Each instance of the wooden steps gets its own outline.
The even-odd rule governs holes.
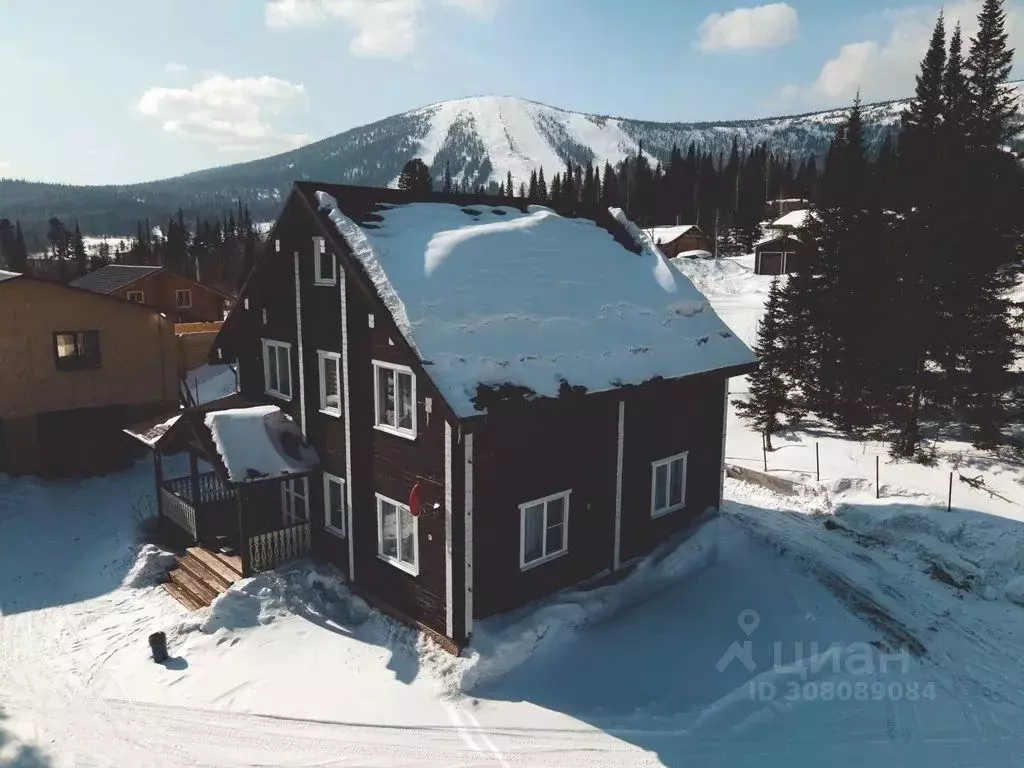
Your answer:
[[[176,567],[169,572],[169,581],[163,584],[164,589],[189,610],[196,610],[210,605],[217,596],[224,593],[236,581],[242,577],[240,559],[235,556],[227,556],[198,547],[187,548],[185,556],[179,559]]]

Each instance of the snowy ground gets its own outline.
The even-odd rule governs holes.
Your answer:
[[[891,766],[914,768],[1018,766],[1024,738],[1024,535],[1019,467],[944,442],[944,454],[966,453],[964,474],[981,474],[1007,502],[955,480],[953,512],[945,512],[946,469],[881,463],[882,495],[875,500],[873,446],[844,441],[813,425],[783,441],[769,459],[769,472],[807,483],[803,493],[786,497],[729,479],[722,514],[664,548],[620,583],[588,591],[569,591],[515,614],[483,622],[468,656],[455,660],[350,596],[336,571],[305,564],[243,582],[208,610],[191,615],[147,581],[163,561],[155,549],[135,555],[133,509],[152,489],[149,462],[108,478],[57,484],[0,477],[0,766],[468,765]],[[710,297],[723,316],[749,322],[764,281],[724,262],[701,266],[714,284],[713,270],[727,270]],[[753,468],[761,465],[760,442],[731,419],[728,462]],[[148,660],[147,634],[166,630],[172,659],[161,666]],[[820,442],[821,484],[813,478],[813,442]]]

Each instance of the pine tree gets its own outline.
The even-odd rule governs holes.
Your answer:
[[[84,243],[84,239],[77,220],[76,220],[73,234],[71,238],[71,255],[78,275],[84,275],[88,270],[88,257]]]
[[[618,184],[615,172],[610,163],[606,162],[604,167],[600,195],[600,205],[605,208],[619,205],[619,200],[616,193]]]
[[[575,208],[578,198],[574,180],[574,173],[571,162],[567,161],[565,169],[561,177],[561,189],[560,187],[563,208],[568,212],[572,212]]]
[[[500,182],[502,183],[499,183],[498,194],[499,197],[505,197],[506,195],[506,191],[505,187],[504,182]]]
[[[0,221],[0,265],[10,266],[16,247],[14,226],[9,219],[3,218]]]
[[[531,170],[529,181],[529,186],[527,192],[527,197],[532,200],[538,199],[538,176],[536,170]]]
[[[598,203],[598,195],[595,191],[596,182],[593,163],[589,161],[583,176],[581,192],[581,207],[585,210],[590,210],[596,207]]]
[[[544,175],[544,171],[543,167],[540,167],[537,182],[537,199],[542,200],[548,200],[548,190]]]
[[[433,187],[433,183],[429,169],[421,159],[414,158],[405,164],[398,180],[398,188],[418,194],[429,193]]]
[[[452,178],[450,170],[450,163],[446,160],[443,182],[443,186],[442,190],[444,195],[451,195],[453,192]]]
[[[556,209],[560,209],[564,204],[564,200],[561,175],[556,173],[552,178],[550,186],[550,199],[552,204]]]
[[[527,190],[524,182],[520,182],[518,193],[518,197],[522,199],[527,197]]]
[[[505,188],[507,197],[512,198],[514,195],[514,188],[512,175],[510,170],[507,171]]]
[[[734,403],[738,412],[751,426],[762,434],[767,450],[773,450],[771,437],[782,428],[778,417],[788,410],[788,390],[780,359],[782,349],[779,342],[780,291],[778,278],[773,278],[763,318],[759,323],[754,351],[758,361],[758,368],[749,375],[750,398],[746,401],[738,401]]]
[[[1016,132],[1013,123],[1017,100],[1015,94],[1005,88],[1013,63],[1013,50],[1008,47],[1008,36],[1006,30],[1006,17],[1003,0],[984,0],[978,19],[979,29],[977,36],[971,39],[971,48],[966,63],[971,104],[970,137],[974,148],[998,148]]]

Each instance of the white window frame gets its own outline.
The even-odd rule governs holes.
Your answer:
[[[145,304],[145,295],[143,290],[128,290],[125,297],[127,301],[134,303]]]
[[[184,289],[175,289],[175,307],[178,309],[188,309],[193,307],[192,299],[192,294],[191,289],[188,288]],[[179,296],[184,295],[187,299],[187,303],[179,302]]]
[[[651,462],[651,518],[658,518],[670,514],[686,507],[687,478],[688,470],[688,451],[687,451],[662,459]],[[671,484],[671,464],[681,460],[683,464],[682,491],[680,503],[674,505],[670,504],[662,509],[655,508],[656,496],[657,469],[663,466],[668,467],[666,474],[666,483]],[[669,488],[666,488],[666,503],[669,499]]]
[[[282,525],[286,527],[308,523],[310,519],[310,507],[309,480],[308,476],[281,481],[281,494]],[[298,500],[301,500],[304,508],[304,516],[300,519],[296,512]],[[297,489],[297,484],[301,484],[301,492]]]
[[[265,393],[282,400],[288,401],[292,400],[293,385],[291,369],[291,343],[269,339],[262,339]],[[269,349],[275,349],[273,359],[275,366],[278,359],[276,349],[283,348],[288,352],[288,364],[287,369],[289,382],[289,393],[285,394],[278,389],[271,388],[269,373],[271,357],[267,354]],[[278,369],[278,379],[279,385],[281,380],[281,371]]]
[[[519,505],[520,519],[520,568],[522,572],[552,561],[568,553],[568,537],[570,504],[572,490],[568,489],[539,499],[532,500]],[[529,508],[543,504],[544,528],[543,546],[544,554],[539,558],[526,562],[525,556],[526,510]],[[558,550],[547,553],[548,503],[559,498],[564,500],[562,548]]]
[[[324,510],[325,529],[340,538],[346,538],[347,503],[345,479],[329,473],[323,472]],[[340,486],[340,496],[342,505],[341,520],[341,527],[332,524],[331,520],[330,497],[330,488],[332,484]]]
[[[340,418],[342,414],[343,383],[342,381],[341,354],[322,350],[317,350],[318,360],[320,403],[320,413]],[[331,406],[327,404],[326,381],[326,366],[329,362],[335,366],[337,389],[337,406]]]
[[[418,409],[417,396],[417,385],[415,372],[408,366],[381,361],[376,359],[372,361],[373,367],[374,395],[374,428],[380,431],[399,436],[412,440],[416,440],[418,423],[417,414]],[[381,422],[380,403],[380,377],[379,373],[381,369],[392,371],[396,374],[395,387],[395,426]],[[398,385],[397,374],[406,374],[410,376],[411,380],[412,428],[408,429],[398,427]]]
[[[409,512],[409,506],[376,492],[378,558],[414,576],[419,576],[419,566],[418,553],[419,549],[418,526],[418,517],[411,516],[413,526],[413,563],[402,559],[402,544],[403,540],[401,524],[402,518],[401,511]],[[396,524],[397,549],[399,554],[398,559],[384,553],[383,526],[383,502],[395,507],[398,512]]]
[[[327,251],[326,246],[325,237],[314,238],[314,284],[324,286],[333,286],[337,284],[337,262],[333,253]],[[330,257],[331,273],[331,278],[323,278],[321,273],[322,259],[326,256]]]

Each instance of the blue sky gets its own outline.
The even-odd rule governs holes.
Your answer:
[[[405,110],[446,99],[485,94],[520,96],[575,110],[658,120],[717,120],[795,113],[847,103],[859,86],[868,101],[909,95],[916,67],[939,7],[893,0],[792,0],[764,5],[711,0],[197,0],[142,2],[138,0],[11,0],[0,25],[0,176],[78,183],[120,183],[158,178],[272,154]],[[962,19],[970,33],[978,0],[946,2],[946,15]],[[1011,43],[1024,32],[1024,0],[1010,5]]]

